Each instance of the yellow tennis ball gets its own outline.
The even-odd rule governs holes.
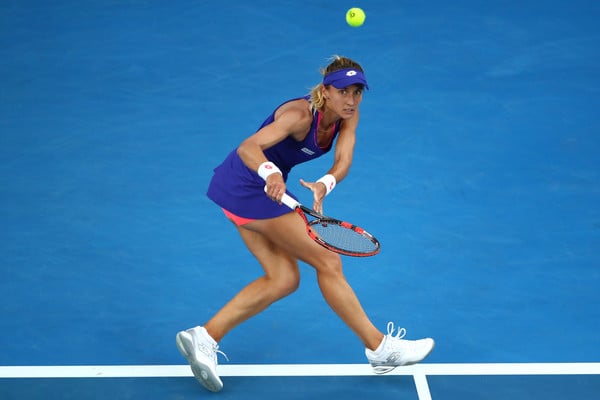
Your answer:
[[[353,27],[357,27],[362,26],[364,22],[366,17],[365,12],[360,8],[358,8],[354,7],[356,8],[351,8],[347,11],[346,16],[346,20],[349,25]]]

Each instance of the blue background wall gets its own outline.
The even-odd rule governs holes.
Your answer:
[[[438,344],[427,362],[594,362],[600,360],[599,324],[600,208],[600,73],[600,8],[595,1],[378,1],[359,3],[316,1],[188,2],[3,1],[0,5],[0,272],[0,365],[183,364],[173,342],[176,331],[200,324],[261,271],[230,224],[204,194],[214,166],[284,100],[304,94],[320,80],[319,70],[333,53],[353,57],[365,67],[371,90],[364,94],[354,166],[349,177],[327,198],[326,213],[356,222],[376,234],[384,246],[380,255],[369,259],[345,259],[347,276],[374,322],[384,330],[388,320],[407,328],[409,338],[433,336]],[[323,302],[310,267],[305,266],[300,290],[229,334],[220,345],[234,363],[366,363],[360,343]],[[328,157],[294,169],[289,186],[302,199],[309,199],[296,180],[319,178],[332,162]],[[368,18],[362,28],[347,27],[343,15],[350,6],[363,6]],[[16,385],[22,388],[23,381],[3,381],[0,390]]]

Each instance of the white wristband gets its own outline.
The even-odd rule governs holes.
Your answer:
[[[274,173],[277,173],[282,174],[281,170],[273,163],[269,161],[265,162],[263,162],[259,167],[257,171],[258,175],[264,180],[266,181],[268,176]]]
[[[327,195],[335,188],[337,181],[336,183],[336,178],[331,174],[327,174],[325,175],[316,181],[324,184],[326,188],[326,195]]]

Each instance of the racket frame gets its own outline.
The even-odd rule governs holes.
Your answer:
[[[360,227],[350,223],[333,218],[325,216],[303,205],[290,196],[285,192],[281,200],[283,204],[296,212],[304,220],[309,237],[316,242],[329,250],[340,254],[357,257],[366,257],[376,255],[380,250],[380,243],[375,237]],[[352,251],[335,246],[327,242],[314,232],[311,226],[317,224],[329,224],[338,225],[344,228],[352,230],[358,234],[368,239],[375,245],[375,250],[368,252],[362,252]],[[315,220],[309,221],[306,215],[307,214],[315,218]]]

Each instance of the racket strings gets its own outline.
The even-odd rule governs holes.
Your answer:
[[[378,247],[375,241],[365,234],[356,231],[348,227],[340,225],[336,223],[317,222],[311,224],[311,230],[323,240],[332,246],[354,253],[369,253],[375,251]]]

